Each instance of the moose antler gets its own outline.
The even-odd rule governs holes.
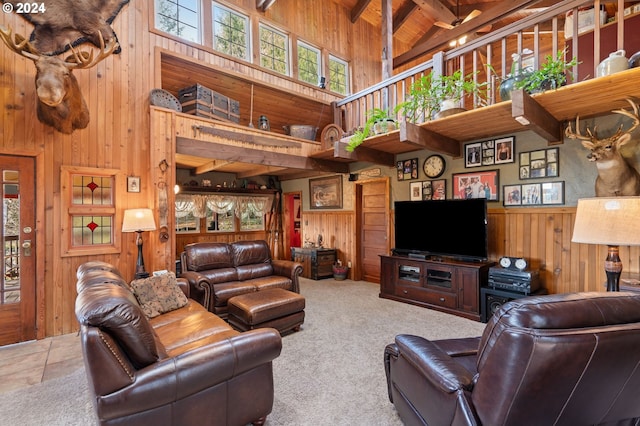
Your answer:
[[[627,102],[631,105],[633,112],[623,109],[614,110],[611,112],[627,116],[633,120],[632,126],[628,130],[623,130],[623,125],[621,124],[615,134],[605,139],[599,139],[597,135],[597,126],[594,127],[593,132],[587,127],[586,130],[587,136],[580,134],[579,116],[576,117],[576,128],[575,133],[572,129],[571,124],[565,129],[565,134],[568,138],[584,140],[595,142],[596,141],[614,141],[624,134],[633,132],[640,124],[640,118],[637,104],[629,98],[626,98]]]
[[[71,68],[80,69],[84,69],[92,67],[111,54],[117,49],[118,44],[115,38],[111,38],[105,47],[104,38],[100,32],[98,32],[100,47],[100,53],[94,58],[93,48],[90,53],[83,51],[79,51],[69,45],[73,54],[65,59],[65,65]]]
[[[30,59],[34,61],[38,59],[39,53],[28,40],[24,37],[18,34],[14,35],[11,26],[6,29],[0,26],[0,37],[9,48],[15,52]]]

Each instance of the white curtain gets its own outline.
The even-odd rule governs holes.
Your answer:
[[[206,207],[219,214],[226,213],[233,210],[236,216],[240,218],[242,211],[247,211],[252,212],[258,215],[264,215],[270,210],[272,202],[271,197],[253,196],[204,195],[178,194],[175,201],[176,209],[176,217],[180,218],[192,213],[194,217],[206,217]]]

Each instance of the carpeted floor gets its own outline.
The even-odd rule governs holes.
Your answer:
[[[301,292],[307,299],[306,318],[301,331],[284,336],[282,355],[274,361],[275,400],[273,411],[267,419],[266,426],[327,424],[334,425],[402,425],[388,399],[383,364],[383,353],[385,345],[391,342],[396,334],[417,334],[431,339],[478,336],[484,328],[484,324],[431,310],[378,298],[379,285],[364,282],[324,280],[318,281],[301,279]],[[86,378],[82,366],[69,375],[17,390],[0,394],[0,424],[33,425],[95,425],[93,409],[88,397]]]

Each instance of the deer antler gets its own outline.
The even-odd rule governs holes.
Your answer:
[[[89,68],[95,65],[108,56],[119,46],[114,37],[113,36],[105,46],[105,45],[102,33],[98,32],[100,43],[100,52],[94,59],[94,52],[92,49],[90,53],[84,51],[80,52],[70,45],[72,55],[65,60],[65,64],[70,68],[83,69]]]
[[[633,124],[627,131],[623,130],[623,124],[619,127],[615,134],[603,140],[610,140],[612,141],[617,139],[625,133],[630,133],[640,126],[640,117],[638,107],[630,98],[626,98],[627,102],[632,106],[633,113],[624,109],[614,110],[611,112],[627,116],[633,120]],[[576,118],[576,128],[575,133],[572,129],[571,124],[569,124],[565,131],[566,136],[572,139],[576,139],[592,141],[598,140],[597,134],[596,130],[598,126],[594,127],[593,133],[587,126],[586,131],[589,136],[581,135],[579,128],[579,115]]]
[[[14,35],[11,26],[6,29],[0,26],[0,37],[9,48],[15,52],[25,57],[34,61],[40,57],[39,53],[28,40],[24,37],[18,34]]]
[[[565,135],[569,138],[573,139],[577,139],[591,141],[597,138],[597,133],[596,131],[597,127],[594,127],[593,133],[587,126],[586,131],[589,136],[582,135],[580,131],[579,116],[576,116],[576,130],[577,131],[573,132],[570,122],[565,131]]]

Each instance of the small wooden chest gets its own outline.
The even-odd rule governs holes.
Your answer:
[[[199,84],[180,89],[178,98],[182,106],[183,112],[202,117],[226,120],[238,123],[240,118],[239,102],[229,98],[206,87]]]

